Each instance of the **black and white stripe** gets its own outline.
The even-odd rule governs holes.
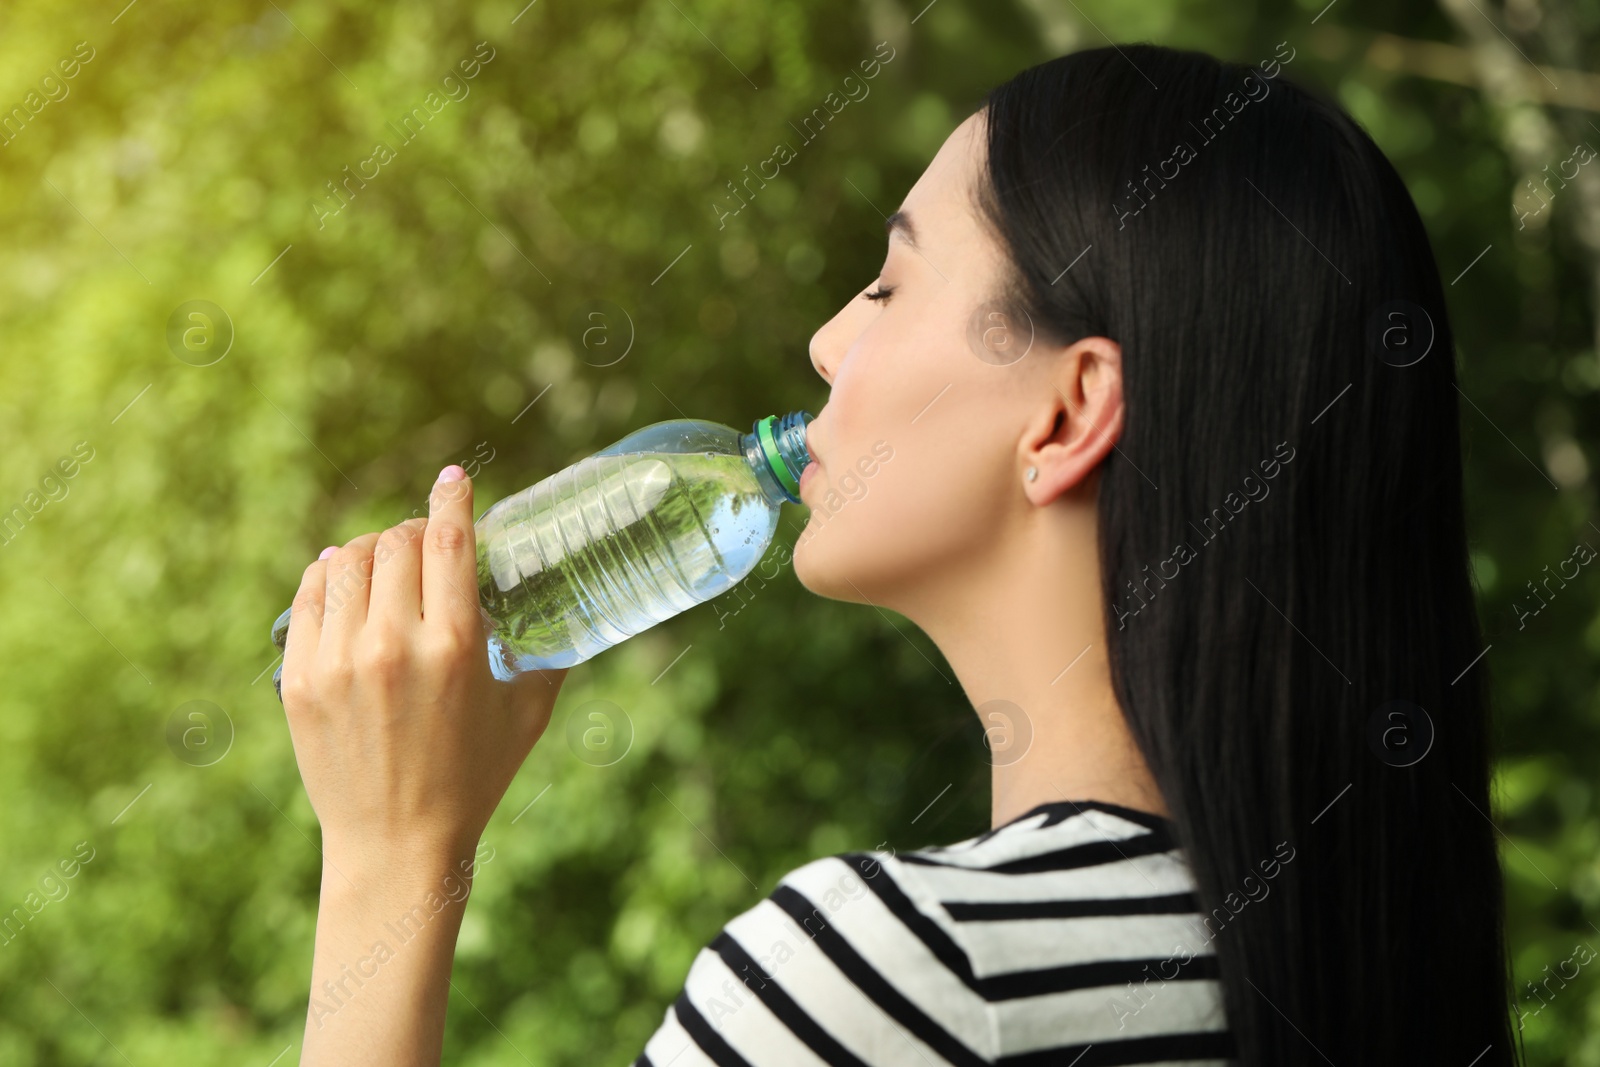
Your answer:
[[[821,1067],[1006,1067],[1227,1064],[1236,1051],[1224,1017],[1211,938],[1198,913],[1192,876],[1164,818],[1098,801],[1044,803],[1006,824],[960,843],[896,855],[878,851],[846,853],[817,860],[787,874],[768,897],[733,920],[695,959],[681,993],[633,1067]]]

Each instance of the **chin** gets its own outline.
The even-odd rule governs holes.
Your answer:
[[[796,542],[792,559],[794,573],[803,587],[814,594],[834,599],[851,599],[841,595],[838,586],[848,590],[848,583],[839,579],[839,561],[834,550],[837,546],[824,530],[816,529],[809,523]]]
[[[796,542],[791,559],[794,572],[801,585],[809,591],[818,595],[827,595],[819,586],[816,534],[811,533],[809,523]]]
[[[865,590],[877,584],[873,575],[861,572],[859,548],[840,530],[814,530],[809,525],[796,542],[792,558],[793,571],[800,584],[815,595],[846,602],[867,603],[863,598]]]

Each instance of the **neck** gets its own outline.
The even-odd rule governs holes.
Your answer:
[[[1094,799],[1166,816],[1170,814],[1125,721],[1111,684],[1092,511],[1047,506],[1033,510],[1018,539],[968,562],[943,569],[940,583],[920,585],[914,603],[901,610],[933,639],[955,672],[991,743],[991,826],[998,826],[1047,801]]]

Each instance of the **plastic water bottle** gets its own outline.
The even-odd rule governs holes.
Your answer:
[[[505,681],[523,671],[571,666],[735,586],[761,560],[775,533],[782,502],[799,502],[799,478],[809,461],[805,438],[809,412],[759,418],[747,434],[722,424],[696,420],[672,420],[649,425],[569,467],[491,505],[475,523],[479,593],[493,675]],[[276,619],[271,638],[280,651],[285,648],[292,607]],[[274,687],[281,686],[281,664],[274,674]]]

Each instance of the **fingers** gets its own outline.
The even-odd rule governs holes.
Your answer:
[[[370,532],[353,539],[344,546],[335,550],[327,561],[323,619],[318,654],[347,660],[367,617],[372,575],[373,553],[379,534]]]
[[[284,655],[279,691],[286,709],[301,707],[309,695],[311,667],[316,658],[324,609],[326,573],[326,562],[320,559],[313,562],[306,568],[291,607],[291,618]]]
[[[430,497],[430,514],[423,539],[422,562],[423,621],[425,629],[476,642],[483,634],[478,593],[472,485],[460,466],[452,465],[442,471]]]
[[[422,544],[427,518],[413,518],[395,526],[378,536],[373,555],[373,573],[367,617],[369,621],[380,620],[400,626],[411,627],[420,623],[422,606]]]

